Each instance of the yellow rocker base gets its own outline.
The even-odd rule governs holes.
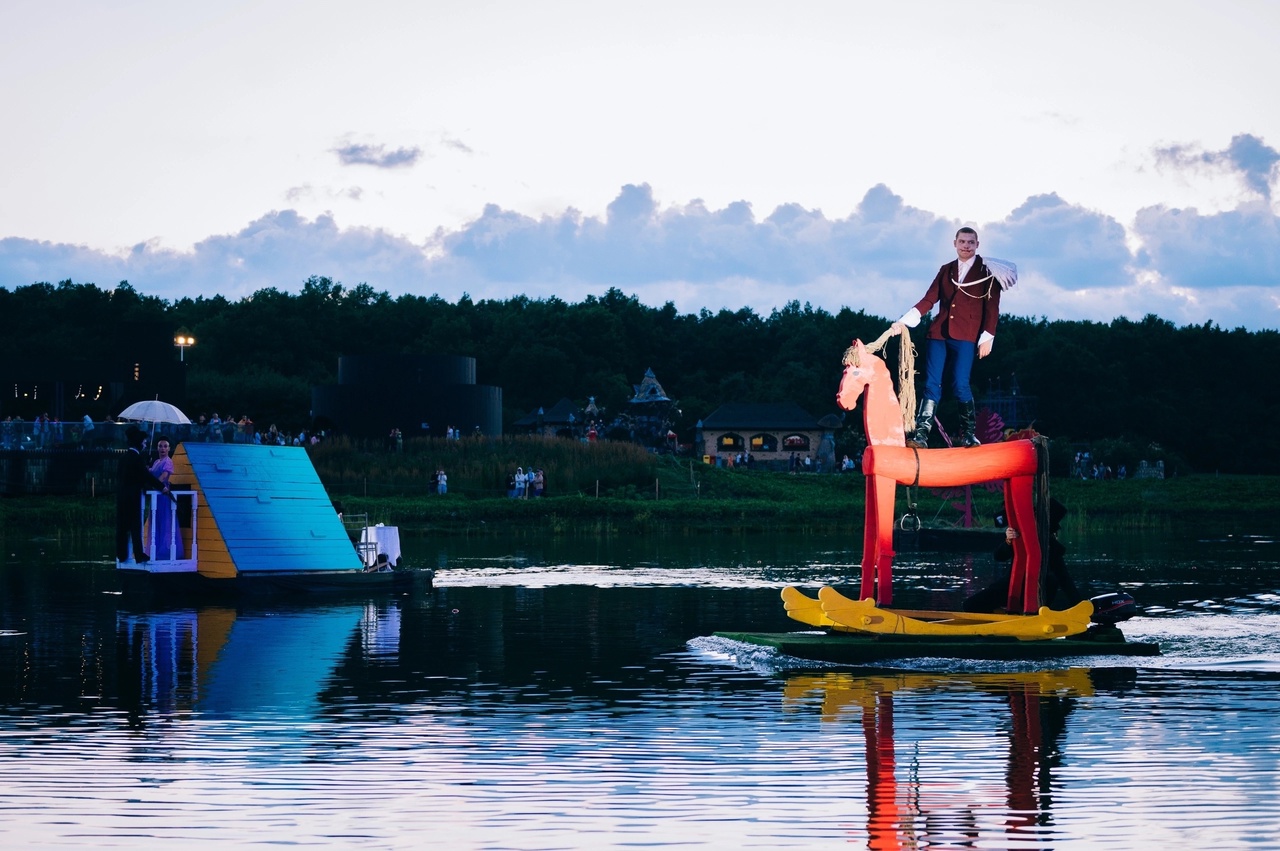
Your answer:
[[[930,636],[1002,636],[1028,640],[1044,640],[1081,634],[1088,629],[1094,609],[1092,602],[1084,601],[1062,612],[1043,607],[1034,615],[881,609],[871,599],[853,600],[828,587],[820,588],[817,599],[810,598],[794,587],[785,587],[781,593],[788,616],[807,625],[842,632]]]

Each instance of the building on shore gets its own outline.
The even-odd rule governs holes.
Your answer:
[[[829,472],[836,470],[835,447],[835,434],[841,427],[840,418],[832,414],[817,418],[794,402],[775,403],[729,403],[721,406],[700,421],[701,441],[695,440],[695,451],[710,463],[726,464],[730,458],[749,457],[752,464],[771,469],[789,469],[793,455],[803,466],[805,457],[810,461],[803,468]]]

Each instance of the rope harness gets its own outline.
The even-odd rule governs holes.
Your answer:
[[[989,297],[994,287],[995,275],[992,274],[978,280],[963,284],[953,279],[952,282],[957,288],[960,293],[975,299],[984,299]],[[984,283],[989,284],[985,292],[979,295],[974,295],[965,288],[979,285]]]

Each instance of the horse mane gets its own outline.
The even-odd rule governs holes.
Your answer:
[[[911,341],[908,329],[904,325],[898,334],[900,344],[897,382],[898,388],[896,393],[902,413],[905,432],[910,433],[916,428],[915,418],[916,402],[914,379],[914,363],[916,351]],[[862,346],[869,355],[880,351],[894,335],[892,326],[878,338]],[[842,362],[846,366],[861,366],[857,341],[845,351]]]

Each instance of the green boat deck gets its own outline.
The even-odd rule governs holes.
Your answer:
[[[1005,660],[1036,660],[1088,655],[1150,656],[1159,654],[1159,644],[1127,641],[1119,629],[1113,628],[1071,637],[1031,641],[999,636],[962,636],[950,637],[840,633],[828,633],[812,631],[784,633],[716,632],[717,637],[773,648],[786,655],[809,660],[847,664],[858,664],[890,659],[933,657],[947,658]]]

